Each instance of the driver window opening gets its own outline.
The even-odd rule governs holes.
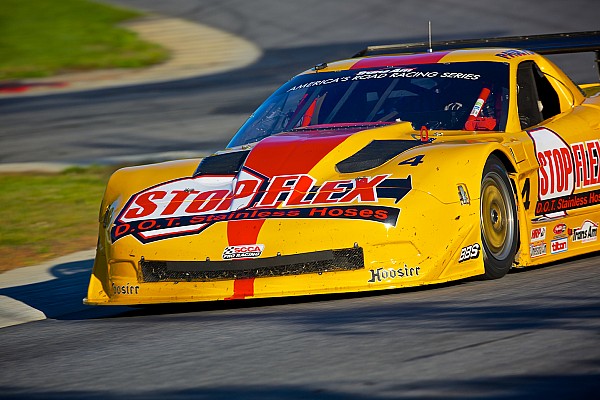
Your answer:
[[[546,77],[536,64],[532,61],[526,61],[519,64],[517,75],[518,94],[517,99],[518,113],[522,130],[538,124],[560,113],[560,103],[558,95]]]

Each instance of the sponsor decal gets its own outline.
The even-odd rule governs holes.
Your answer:
[[[553,233],[556,235],[560,235],[567,231],[567,225],[564,223],[559,223],[561,224],[557,224],[553,229]]]
[[[238,259],[255,258],[259,257],[262,253],[264,249],[264,244],[253,244],[251,245],[241,245],[229,246],[224,249],[222,256],[223,260]]]
[[[600,204],[600,190],[596,190],[594,191],[581,193],[555,199],[537,202],[535,215],[540,215],[553,216],[549,214],[563,213],[561,215],[568,210],[576,209],[589,206]]]
[[[368,79],[395,78],[431,78],[435,77],[455,79],[478,80],[481,75],[468,73],[450,72],[445,72],[441,73],[437,71],[420,71],[415,67],[410,67],[406,68],[397,68],[378,70],[364,70],[358,71],[356,75],[351,79],[354,81]]]
[[[595,241],[597,240],[597,236],[598,224],[593,222],[589,220],[585,220],[581,227],[575,228],[568,231],[571,236],[571,240],[574,242],[580,242],[585,243]]]
[[[480,244],[476,243],[463,248],[462,247],[460,255],[459,262],[460,263],[469,260],[478,258],[480,253]]]
[[[538,196],[539,200],[536,209],[536,215],[547,214],[555,210],[541,206],[542,202],[549,204],[558,198],[572,194],[574,190],[574,171],[571,153],[568,145],[557,134],[550,130],[545,128],[540,128],[528,132],[534,143],[536,157],[539,165],[538,176]]]
[[[130,235],[145,243],[177,236],[196,234],[218,222],[278,218],[298,218],[357,219],[388,224],[395,227],[400,212],[399,208],[378,205],[379,200],[384,198],[393,199],[396,204],[412,189],[411,176],[401,179],[390,178],[389,174],[325,182],[318,186],[312,176],[305,174],[295,174],[276,176],[268,178],[245,167],[238,176],[200,176],[169,181],[144,190],[132,196],[116,218],[111,229],[111,238],[113,242]]]
[[[531,240],[534,241],[540,241],[545,239],[546,237],[546,227],[539,227],[531,230]]]
[[[547,246],[545,242],[540,242],[538,243],[532,243],[530,246],[530,254],[531,258],[542,256],[547,254]]]
[[[533,52],[526,50],[506,50],[499,53],[495,54],[495,56],[506,59],[511,59],[515,58],[534,54]]]
[[[314,87],[334,84],[343,82],[369,80],[374,79],[399,78],[433,78],[435,77],[449,79],[480,80],[481,74],[454,72],[428,71],[419,71],[417,67],[403,67],[397,68],[373,69],[372,70],[362,69],[358,70],[352,75],[336,77],[325,79],[320,79],[294,86],[287,91],[289,92]]]
[[[369,271],[371,274],[371,279],[368,280],[369,283],[381,282],[384,281],[409,277],[419,276],[420,268],[419,266],[409,268],[405,263],[404,267],[396,268],[382,268],[372,269]]]
[[[555,254],[567,251],[568,249],[568,239],[569,238],[565,237],[564,238],[560,238],[552,240],[551,243],[551,254]]]
[[[137,295],[140,287],[139,285],[131,285],[128,283],[124,285],[115,285],[115,283],[111,284],[112,288],[112,291],[114,295]]]
[[[409,64],[429,64],[436,63],[449,53],[449,51],[437,51],[434,53],[429,53],[408,55],[399,60],[391,56],[389,57],[384,56],[370,57],[360,60],[351,67],[351,70],[360,70],[368,68],[380,68],[382,62],[390,66],[391,67],[396,65],[396,63],[400,62],[400,66],[407,64],[406,60],[410,60]]]
[[[552,217],[564,215],[567,210],[600,204],[600,189],[574,194],[574,190],[591,188],[600,186],[600,141],[596,139],[585,142],[574,143],[569,145],[556,133],[546,128],[539,128],[528,132],[534,143],[537,161],[539,165],[538,178],[538,196],[539,200],[536,205],[535,214]]]

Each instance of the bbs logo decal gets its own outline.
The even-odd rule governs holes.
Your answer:
[[[462,247],[459,262],[460,263],[469,260],[478,258],[480,253],[480,244],[476,243],[463,248]]]
[[[259,257],[262,253],[264,249],[264,244],[254,244],[252,245],[241,245],[229,246],[225,248],[222,257],[225,260],[233,259],[250,258],[255,258]]]

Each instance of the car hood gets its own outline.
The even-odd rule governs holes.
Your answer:
[[[118,202],[128,199],[122,206],[114,203],[112,209],[119,210],[111,230],[112,243],[130,234],[145,243],[170,237],[197,233],[220,221],[234,221],[247,215],[239,215],[238,211],[249,210],[256,211],[250,218],[279,216],[281,209],[296,211],[287,213],[285,217],[301,217],[315,207],[351,207],[358,212],[365,210],[362,215],[366,219],[378,219],[385,223],[395,223],[398,213],[396,205],[412,188],[411,176],[394,177],[391,173],[375,170],[365,173],[359,170],[346,174],[340,173],[338,166],[350,159],[349,165],[365,165],[363,160],[356,160],[356,154],[366,153],[365,158],[371,160],[373,153],[377,157],[376,162],[387,161],[380,157],[381,151],[369,151],[369,143],[382,140],[385,146],[392,137],[403,145],[391,152],[391,157],[407,148],[427,143],[412,138],[409,133],[415,133],[409,125],[396,124],[394,130],[384,127],[366,130],[360,127],[345,127],[341,129],[322,129],[284,133],[266,138],[249,148],[232,149],[203,159],[193,175],[162,181],[124,198],[120,196]],[[381,208],[378,203],[386,197],[391,203],[391,207]],[[403,135],[410,139],[397,139]]]
[[[356,153],[374,141],[393,141],[397,143],[406,142],[399,148],[408,149],[419,145],[431,143],[428,139],[421,140],[419,133],[415,132],[409,122],[390,125],[378,125],[374,126],[351,124],[321,127],[311,129],[305,128],[270,136],[256,143],[217,153],[214,156],[204,159],[195,174],[235,174],[243,167],[254,171],[268,177],[279,175],[308,173],[318,166],[319,173],[326,175],[319,177],[325,179],[332,174],[337,174],[344,171],[336,170],[336,165],[340,162]],[[217,158],[230,158],[230,162],[217,163]]]

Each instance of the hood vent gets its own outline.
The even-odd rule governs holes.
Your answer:
[[[352,173],[372,169],[382,165],[396,156],[414,147],[421,145],[426,143],[416,140],[374,140],[355,154],[340,162],[336,165],[337,169],[340,173]]]
[[[209,156],[202,159],[193,176],[208,175],[234,175],[239,172],[250,151],[246,149],[245,151],[241,151],[225,153]]]

